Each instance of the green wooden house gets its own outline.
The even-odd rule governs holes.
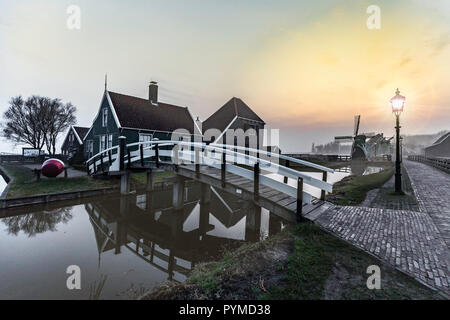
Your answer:
[[[69,163],[83,163],[85,159],[84,158],[84,151],[83,140],[86,134],[90,129],[86,127],[74,126],[70,126],[63,143],[61,147],[61,151],[62,155],[68,156]]]
[[[113,92],[105,90],[100,105],[98,112],[94,120],[92,125],[84,138],[84,151],[86,160],[99,152],[114,146],[118,145],[118,139],[121,135],[126,137],[126,143],[142,142],[154,140],[170,140],[175,130],[184,132],[183,136],[193,140],[193,135],[201,132],[187,107],[183,107],[165,103],[158,101],[158,86],[156,82],[151,82],[149,88],[149,98],[145,99]]]

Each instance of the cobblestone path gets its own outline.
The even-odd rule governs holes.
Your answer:
[[[449,286],[450,279],[449,260],[449,250],[429,215],[423,212],[373,208],[361,207],[338,206],[330,205],[314,222],[333,234],[370,253],[422,282],[450,295]]]
[[[412,162],[404,160],[404,164],[410,179],[412,188],[419,204],[407,210],[401,210],[380,208],[337,206],[327,203],[321,209],[307,217],[329,232],[370,253],[387,263],[410,275],[419,281],[437,289],[450,297],[450,251],[449,247],[450,235],[450,175],[421,163]],[[370,201],[373,205],[374,196]],[[380,205],[384,204],[374,201]]]
[[[403,164],[407,171],[417,200],[419,204],[420,211],[428,213],[431,217],[446,242],[448,247],[450,247],[450,174],[444,172],[440,170],[422,163],[405,160]]]
[[[412,187],[408,178],[407,171],[406,173],[404,168],[402,171],[403,176],[402,183],[402,189],[406,194],[402,196],[393,195],[392,193],[395,188],[395,176],[393,175],[389,181],[384,184],[381,188],[372,190],[368,192],[365,201],[359,206],[364,207],[390,209],[401,210],[420,211],[419,206],[415,197]]]

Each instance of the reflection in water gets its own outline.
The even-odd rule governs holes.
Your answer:
[[[350,163],[350,166],[342,167],[335,169],[334,168],[335,172],[344,172],[352,175],[356,175],[359,176],[372,174],[377,173],[383,170],[383,168],[381,167],[374,166],[370,166],[365,162],[360,162],[354,161]]]
[[[188,274],[197,263],[215,258],[222,252],[224,247],[230,248],[240,245],[242,241],[259,241],[261,237],[261,208],[211,188],[211,197],[206,200],[195,185],[187,192],[183,208],[176,210],[171,206],[171,199],[161,193],[147,193],[95,202],[86,204],[85,208],[89,215],[96,239],[100,265],[102,254],[109,251],[119,254],[124,250],[128,250],[141,259],[167,274],[167,280],[184,281]],[[281,232],[282,224],[281,220],[272,215],[269,226],[270,233]]]
[[[231,250],[246,241],[254,242],[281,231],[286,223],[270,212],[233,196],[205,185],[189,184],[184,193],[183,206],[176,210],[172,206],[173,190],[137,194],[124,197],[110,196],[88,201],[81,205],[20,215],[0,220],[7,226],[7,230],[0,230],[0,250],[2,254],[0,261],[0,298],[46,298],[85,299],[89,297],[89,286],[102,275],[108,276],[100,298],[135,298],[127,296],[130,291],[137,292],[143,288],[147,290],[168,279],[183,282],[196,264],[220,257],[226,249]],[[82,290],[76,292],[67,290],[65,286],[67,265],[78,264],[83,273]]]
[[[7,183],[2,175],[0,173],[0,196],[6,187],[7,185]]]
[[[7,226],[7,230],[9,234],[17,235],[21,230],[30,237],[49,231],[53,232],[57,230],[56,228],[59,223],[63,223],[66,224],[72,217],[71,210],[71,206],[66,208],[62,208],[50,211],[46,211],[24,215],[15,216],[7,218],[0,220]]]

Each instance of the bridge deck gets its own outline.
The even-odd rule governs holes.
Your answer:
[[[236,195],[246,200],[254,200],[256,204],[276,214],[289,221],[295,222],[297,218],[296,209],[297,211],[297,199],[264,185],[259,185],[259,195],[255,200],[254,193],[254,181],[228,172],[226,174],[226,181],[224,186],[222,185],[221,170],[216,168],[205,166],[201,166],[198,177],[195,170],[195,165],[184,165],[178,167],[177,174],[181,176],[214,186],[214,187]],[[323,204],[324,202],[318,199],[314,199],[311,204],[303,204],[303,208],[302,212],[304,216],[308,214]]]

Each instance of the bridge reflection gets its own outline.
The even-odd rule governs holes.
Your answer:
[[[89,215],[94,230],[99,256],[99,263],[103,253],[111,251],[118,255],[124,250],[128,250],[151,265],[168,274],[168,280],[183,281],[197,263],[210,260],[223,252],[224,247],[230,249],[238,246],[244,242],[252,242],[259,241],[263,234],[269,235],[281,231],[284,221],[251,202],[247,202],[203,184],[190,184],[184,192],[183,206],[179,209],[173,208],[173,190],[143,193],[127,196],[109,198],[85,204],[85,208]]]

